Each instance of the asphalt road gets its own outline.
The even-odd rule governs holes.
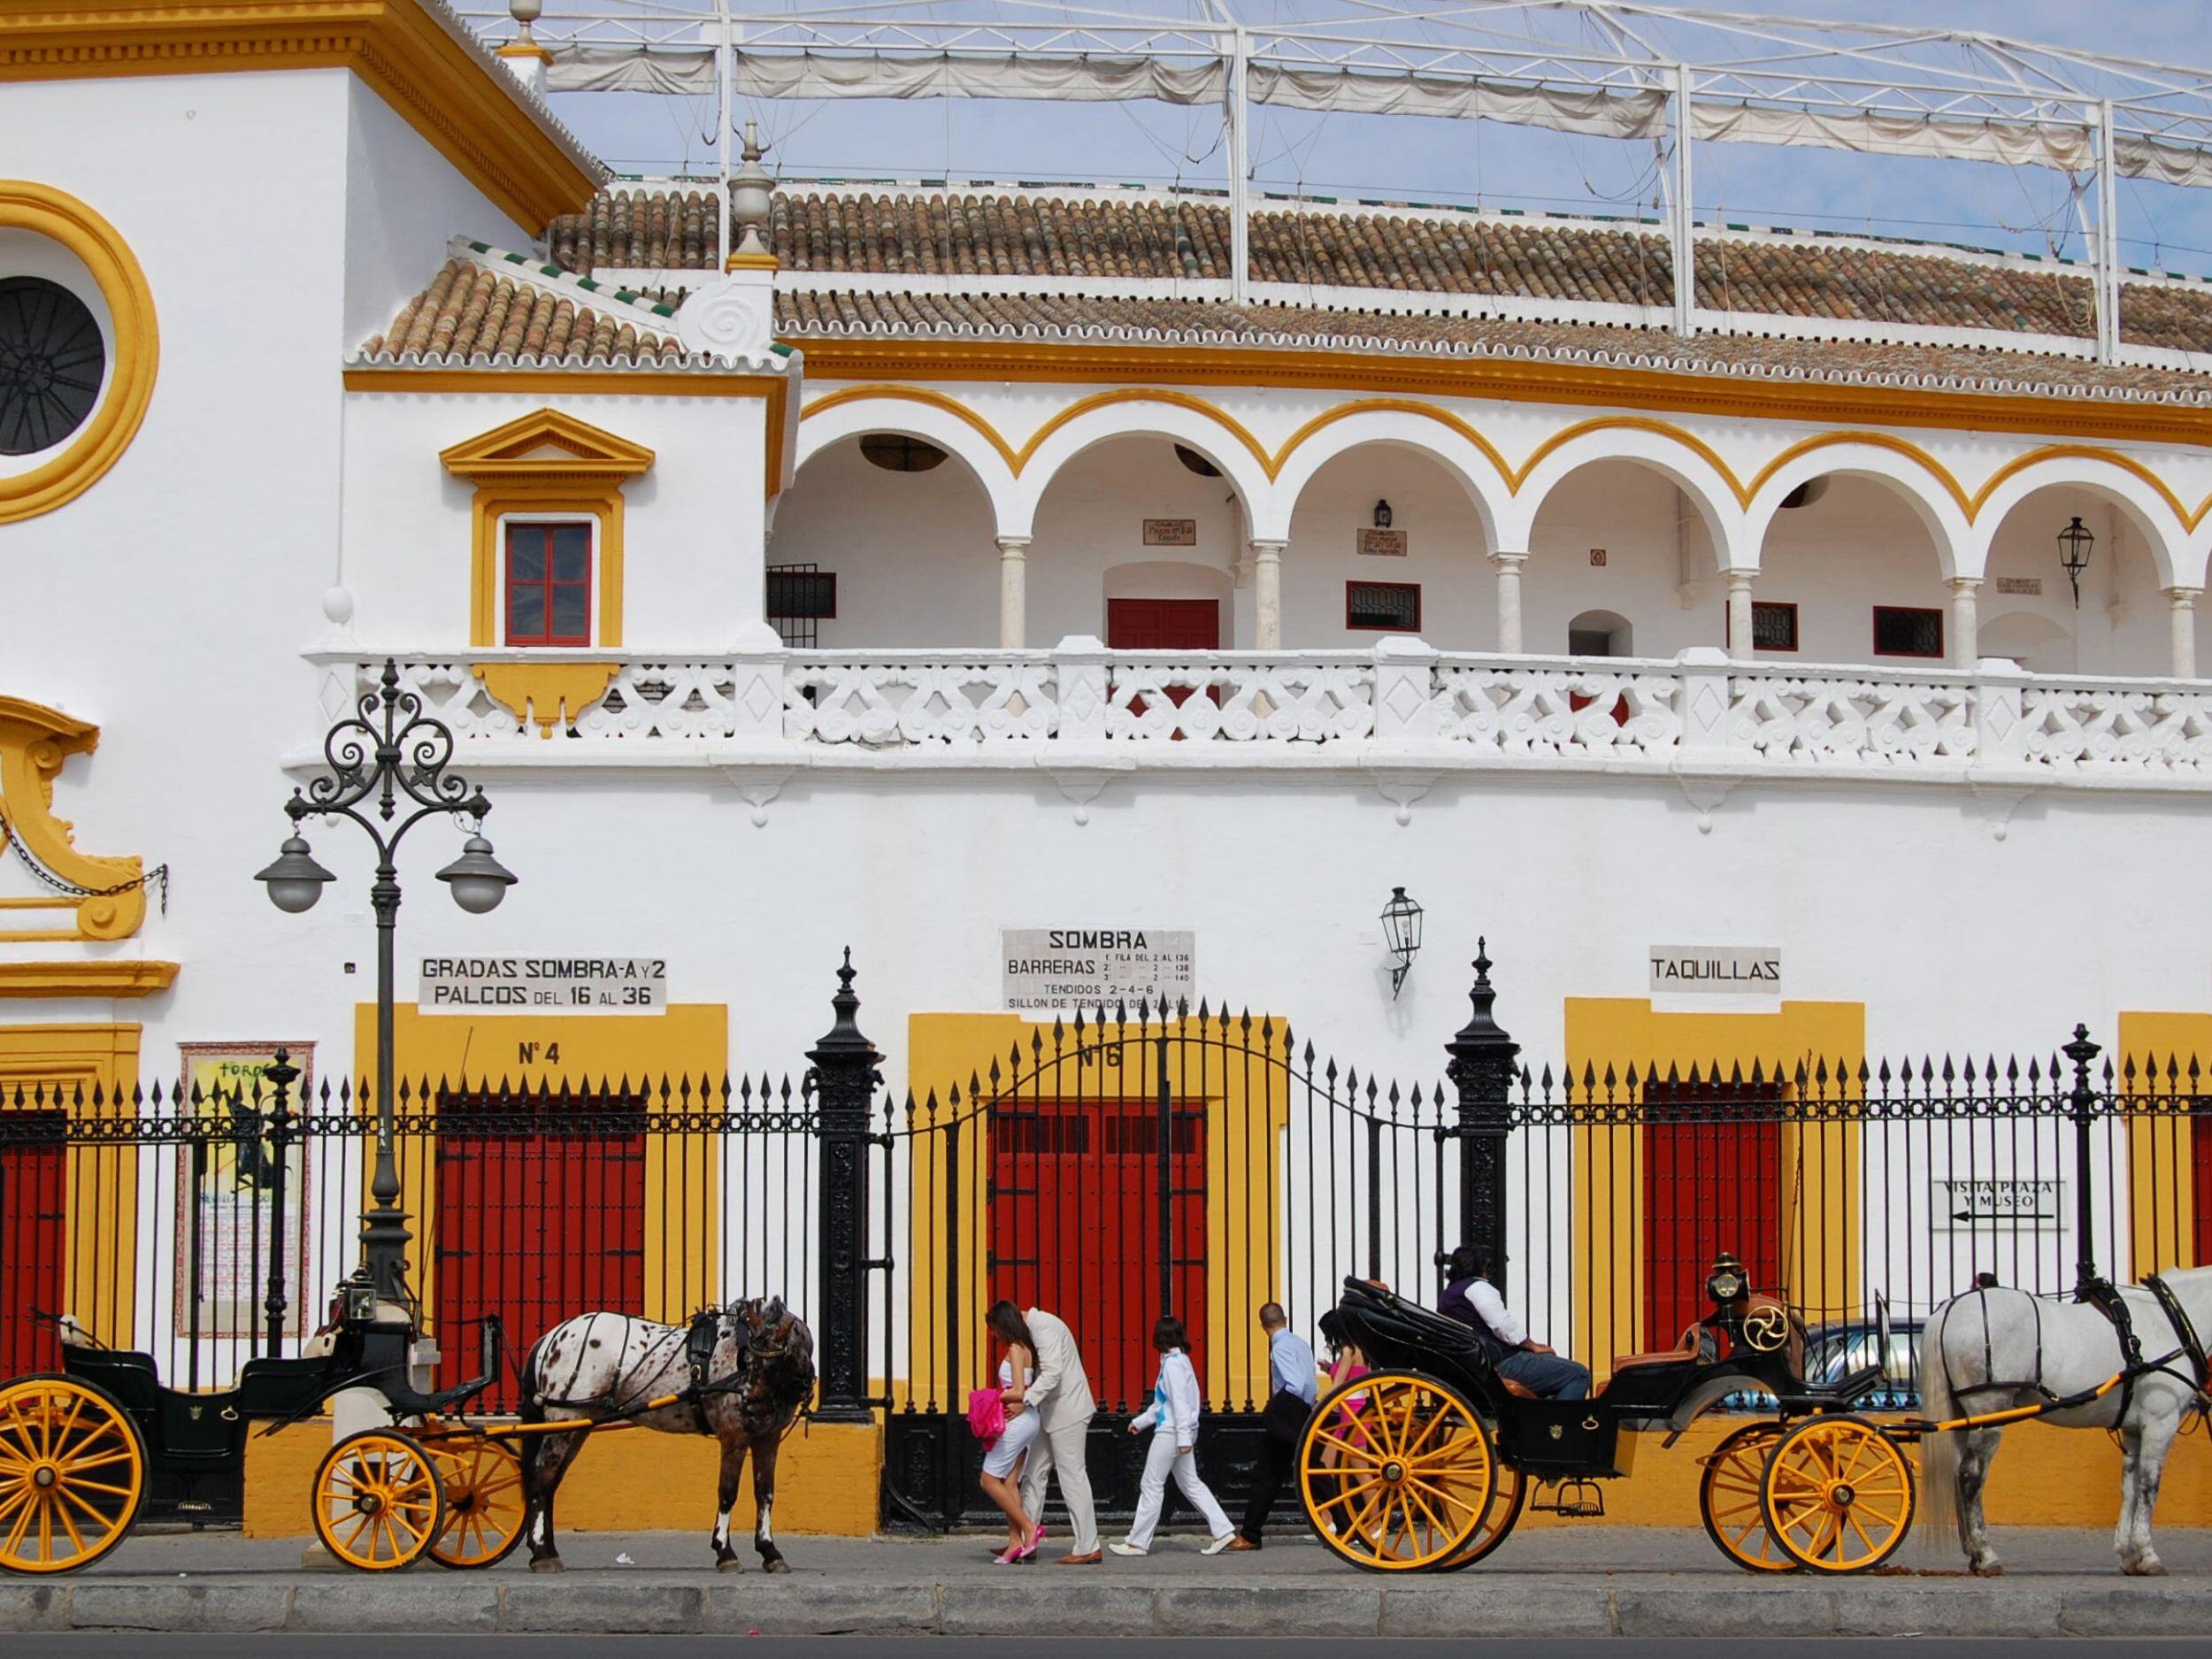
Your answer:
[[[1777,1659],[1779,1653],[1815,1648],[1819,1659],[2002,1659],[2019,1640],[1930,1638],[1775,1641],[1613,1638],[1569,1640],[1427,1640],[1407,1639],[1055,1639],[1048,1644],[1053,1659]],[[729,1659],[731,1637],[410,1636],[398,1644],[389,1636],[233,1636],[165,1634],[0,1637],[0,1659],[388,1659],[398,1651],[413,1659]],[[1041,1644],[1025,1640],[764,1637],[745,1646],[745,1659],[1037,1659]],[[2053,1640],[2034,1647],[2065,1659],[2122,1659],[2125,1655],[2212,1655],[2212,1635],[2202,1639]]]

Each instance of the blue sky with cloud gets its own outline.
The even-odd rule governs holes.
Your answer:
[[[1125,181],[1222,187],[1226,165],[1215,111],[1162,106],[930,100],[910,103],[814,102],[746,105],[773,144],[772,165],[791,176]],[[1655,148],[1476,122],[1256,111],[1251,153],[1259,189],[1576,213],[1654,214],[1657,191]],[[1697,149],[1696,204],[1701,218],[1886,234],[2083,257],[2067,177],[2048,170],[1707,142]],[[1975,30],[2179,65],[2212,59],[2212,0],[2125,0],[2100,6],[2055,0],[1794,0],[1793,15]],[[713,173],[713,102],[624,94],[573,94],[557,96],[556,110],[601,155],[626,173]],[[2132,265],[2212,274],[2212,192],[2122,180],[2124,257]],[[557,40],[561,0],[550,0],[546,34]]]

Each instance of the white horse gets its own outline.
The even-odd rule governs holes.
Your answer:
[[[773,1539],[772,1523],[778,1451],[782,1439],[814,1390],[813,1340],[810,1330],[778,1297],[739,1301],[701,1315],[691,1325],[667,1325],[611,1311],[580,1315],[554,1328],[534,1346],[522,1371],[525,1422],[627,1420],[664,1432],[711,1434],[721,1445],[716,1518],[711,1540],[717,1569],[737,1571],[742,1564],[730,1543],[730,1517],[748,1452],[753,1463],[756,1505],[755,1546],[768,1572],[790,1571]],[[522,1459],[526,1536],[533,1571],[553,1571],[562,1568],[554,1540],[553,1503],[563,1477],[588,1434],[549,1432],[533,1435]],[[680,1402],[641,1411],[649,1402],[681,1395]]]
[[[1932,1421],[1985,1415],[2088,1393],[2121,1371],[2125,1362],[2115,1324],[2096,1307],[1998,1286],[1968,1292],[1937,1307],[1920,1342],[1919,1368],[1924,1415]],[[2148,1288],[2136,1285],[2121,1289],[2145,1363],[2165,1363],[2092,1400],[2040,1419],[2062,1427],[2117,1429],[2124,1454],[2122,1494],[2114,1546],[2126,1574],[2154,1575],[2165,1572],[2152,1546],[2151,1520],[2169,1448],[2196,1398],[2196,1379],[2180,1333]],[[1982,1495],[2002,1428],[1986,1427],[1929,1435],[1924,1446],[1924,1479],[1928,1500],[1918,1521],[1924,1540],[1933,1540],[1954,1524],[1972,1572],[1987,1577],[2001,1571],[1984,1517]],[[2196,1268],[2162,1276],[2200,1340],[2212,1333],[2212,1268]]]

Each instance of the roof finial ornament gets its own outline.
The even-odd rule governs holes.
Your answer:
[[[728,268],[736,269],[743,265],[775,265],[773,256],[763,235],[770,222],[776,179],[759,165],[765,151],[759,141],[757,120],[747,120],[741,168],[731,175],[730,210],[733,224],[740,230],[740,239],[730,257]]]
[[[532,27],[542,13],[542,0],[509,0],[509,12],[518,26],[515,38],[495,50],[529,92],[542,96],[547,66],[552,53],[534,38]]]

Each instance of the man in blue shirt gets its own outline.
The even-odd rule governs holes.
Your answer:
[[[1318,1395],[1317,1371],[1311,1345],[1289,1329],[1286,1315],[1280,1304],[1271,1302],[1259,1308],[1257,1319],[1269,1341],[1271,1394],[1263,1415],[1263,1440],[1250,1494],[1242,1522],[1228,1548],[1233,1551],[1259,1550],[1265,1521],[1291,1470],[1299,1437]]]

